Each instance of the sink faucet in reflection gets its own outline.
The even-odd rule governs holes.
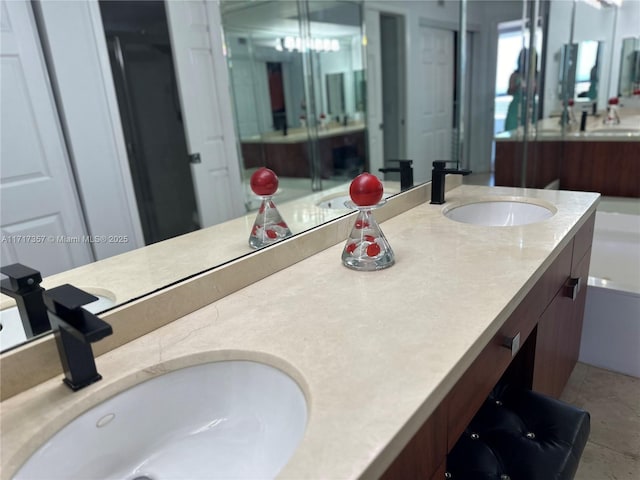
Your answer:
[[[412,160],[388,160],[388,162],[398,162],[399,166],[397,167],[389,167],[379,168],[379,171],[383,173],[394,172],[400,172],[400,177],[401,191],[406,190],[414,186]]]
[[[441,204],[445,203],[444,197],[445,187],[445,178],[446,174],[451,174],[468,175],[472,173],[472,170],[446,168],[446,163],[454,163],[456,162],[438,161],[434,161],[433,164],[431,191],[431,204]]]
[[[0,268],[0,272],[8,277],[0,281],[0,292],[15,299],[20,317],[22,322],[25,334],[29,338],[51,330],[46,308],[43,299],[44,288],[41,287],[42,277],[40,272],[24,265],[17,263]]]
[[[101,379],[101,375],[97,372],[92,350],[90,343],[96,342],[113,333],[112,327],[95,315],[81,307],[98,299],[98,298],[71,285],[66,284],[46,291],[43,295],[45,304],[48,310],[65,376],[64,383],[75,391]]]

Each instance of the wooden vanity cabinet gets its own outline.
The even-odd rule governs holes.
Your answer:
[[[443,477],[434,476],[433,478],[444,478],[444,471],[446,454],[448,453],[446,443],[441,440],[447,436],[446,411],[447,406],[444,401],[422,426],[407,445],[381,477],[382,480],[419,479],[430,479],[442,467]]]
[[[509,378],[513,378],[514,372],[522,378],[514,379],[520,384],[554,397],[559,397],[577,361],[581,335],[595,214],[594,213],[556,258],[451,390],[436,410],[421,427],[381,478],[389,480],[443,478],[447,454],[453,447],[494,386],[509,369]],[[572,278],[580,278],[580,288],[575,290],[570,287]],[[509,348],[517,335],[522,351]]]
[[[282,141],[272,138],[268,141],[249,141],[241,142],[241,150],[244,168],[251,168],[264,166],[273,170],[281,177],[306,178],[311,176],[312,145],[307,137],[298,135],[296,141],[293,135],[289,137],[282,136]],[[364,129],[352,132],[341,133],[338,129],[334,134],[321,136],[317,141],[315,152],[319,157],[320,175],[324,178],[330,178],[340,172],[335,172],[335,163],[343,150],[348,149],[352,157],[349,161],[358,163],[361,168],[366,168],[366,138]]]
[[[538,322],[532,385],[533,390],[553,397],[559,398],[577,362],[579,351],[586,296],[595,214],[585,224],[574,238],[570,271],[566,284],[559,290],[551,303],[544,311]]]
[[[559,188],[565,190],[598,192],[605,196],[640,197],[640,141],[603,141],[591,140],[571,141],[538,139],[527,143],[527,161],[526,188],[544,188],[555,179],[559,180]],[[495,149],[495,186],[521,186],[522,165],[524,149],[522,141],[497,141]]]

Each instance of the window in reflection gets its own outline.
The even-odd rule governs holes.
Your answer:
[[[600,42],[591,40],[582,42],[579,46],[575,80],[576,84],[575,89],[576,96],[582,98],[588,98],[592,100],[597,98],[597,91],[599,74],[598,69],[598,54]]]
[[[528,69],[531,62],[529,55],[529,50],[526,46],[530,44],[529,31],[522,32],[522,25],[514,25],[513,21],[499,26],[497,66],[496,71],[495,107],[494,120],[494,134],[515,129],[524,122],[524,96],[527,86]],[[536,46],[532,51],[535,55],[533,62],[536,66],[536,72],[534,76],[534,83],[538,84],[537,66],[539,62],[537,52],[542,51],[542,30],[538,26],[536,37]],[[537,84],[532,87],[537,93]],[[532,114],[531,119],[536,117]]]

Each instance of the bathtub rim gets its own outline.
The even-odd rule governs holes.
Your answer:
[[[640,287],[635,287],[635,286],[617,282],[593,276],[588,276],[588,287],[593,288],[612,291],[630,295],[640,296]]]

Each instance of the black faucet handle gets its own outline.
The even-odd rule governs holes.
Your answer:
[[[3,291],[18,293],[35,289],[42,281],[42,277],[40,272],[36,270],[19,263],[15,263],[0,268],[0,272],[8,277],[8,278],[0,280],[1,286]]]
[[[435,168],[445,168],[446,164],[457,164],[458,162],[454,160],[437,160],[432,162],[432,166]]]
[[[78,311],[83,306],[99,299],[97,297],[69,284],[63,285],[50,289],[43,294],[44,300],[47,307],[51,312],[64,317],[68,312]]]
[[[99,298],[69,284],[65,284],[44,292],[43,297],[48,310],[55,315],[58,319],[57,323],[62,322],[74,328],[69,332],[82,341],[91,342],[95,342],[113,333],[112,327],[107,323],[94,314],[82,308],[82,306],[95,301]]]
[[[454,160],[447,161],[443,160],[439,160],[437,161],[433,161],[432,166],[433,164],[433,169],[434,173],[437,172],[447,174],[455,174],[468,175],[474,172],[468,169],[452,168],[446,168],[446,164],[451,163],[449,164],[454,164],[458,165],[458,162]]]

